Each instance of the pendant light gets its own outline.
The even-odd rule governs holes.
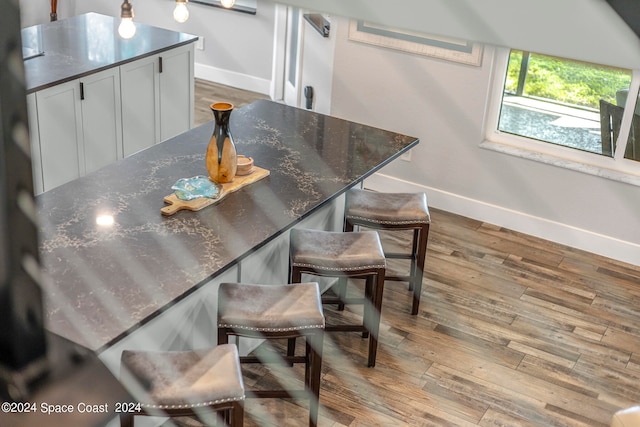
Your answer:
[[[220,0],[222,6],[226,8],[230,8],[235,4],[235,0]]]
[[[135,35],[136,31],[136,27],[133,21],[134,14],[132,5],[129,2],[129,0],[124,0],[121,7],[121,22],[118,28],[118,32],[120,36],[124,39],[130,39]]]
[[[174,20],[180,23],[183,23],[187,21],[189,17],[189,12],[187,8],[187,0],[176,0],[176,5],[173,14]]]

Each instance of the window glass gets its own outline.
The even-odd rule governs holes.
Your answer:
[[[632,71],[515,50],[510,51],[498,126],[499,131],[608,156],[613,156],[615,149],[615,139],[620,129],[620,121],[631,81]],[[637,134],[640,140],[640,128]]]

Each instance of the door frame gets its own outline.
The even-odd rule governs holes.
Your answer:
[[[280,4],[276,4],[275,17],[275,33],[271,91],[270,95],[272,99],[292,106],[299,107],[301,102],[301,92],[300,88],[304,40],[304,27],[302,17],[302,10],[296,7]],[[294,84],[289,81],[289,64],[292,59],[290,49],[294,19],[297,19],[297,24],[298,28],[297,35],[295,74]]]

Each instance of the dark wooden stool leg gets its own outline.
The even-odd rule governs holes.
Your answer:
[[[228,344],[228,339],[229,337],[227,332],[227,328],[223,328],[219,327],[218,330],[218,336],[217,341],[218,345],[224,344]]]
[[[338,283],[334,287],[336,294],[341,301],[343,301],[346,297],[347,278],[345,277],[338,278]],[[354,231],[354,226],[349,220],[345,218],[343,227],[343,231],[350,232]],[[345,307],[344,302],[341,302],[338,305],[338,310],[343,311]]]
[[[424,270],[429,228],[429,224],[426,224],[419,232],[419,240],[417,254],[417,266],[416,271],[412,274],[413,290],[413,298],[411,314],[416,316],[418,313],[421,294]]]
[[[244,417],[244,402],[240,401],[237,401],[232,404],[233,406],[231,410],[231,424],[230,422],[231,427],[243,427]]]
[[[287,340],[287,356],[290,357],[294,357],[295,355],[296,338],[290,338],[288,339]],[[289,360],[288,364],[291,368],[293,366],[293,362]]]
[[[302,276],[302,272],[300,268],[291,266],[291,263],[289,263],[289,273],[290,271],[289,278],[289,283],[301,283]],[[287,342],[287,357],[294,357],[295,354],[296,338],[289,338]],[[293,366],[293,362],[288,365]]]
[[[375,276],[375,286],[373,292],[373,307],[374,317],[371,322],[370,331],[371,334],[369,344],[369,348],[368,367],[375,367],[379,337],[379,333],[381,318],[381,314],[385,275],[385,269],[380,269]]]
[[[336,284],[333,285],[333,288],[336,295],[340,300],[338,304],[338,311],[343,311],[345,307],[345,303],[343,302],[346,297],[347,277],[339,277]]]
[[[310,413],[309,418],[309,426],[314,427],[318,425],[319,405],[319,400],[321,377],[322,356],[323,348],[323,331],[321,330],[316,333],[307,335],[306,340],[306,345],[307,361],[305,375],[305,382],[307,391],[311,394],[309,408]]]
[[[364,293],[365,301],[363,309],[363,325],[365,329],[362,333],[362,338],[369,338],[373,322],[375,322],[375,288],[376,284],[373,275],[368,275],[365,280],[365,286]]]
[[[119,417],[120,419],[120,426],[123,427],[133,427],[134,425],[134,414],[130,413],[121,413]]]
[[[410,267],[409,277],[410,277],[408,289],[411,291],[413,291],[416,284],[416,277],[418,272],[417,263],[419,249],[419,245],[418,243],[420,235],[420,229],[414,229],[413,234],[411,254]]]

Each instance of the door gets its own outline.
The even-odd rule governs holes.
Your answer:
[[[311,110],[326,114],[330,114],[334,56],[335,54],[337,20],[333,20],[328,16],[322,15],[325,22],[329,24],[329,34],[320,34],[304,17],[305,11],[295,7],[278,5],[281,9],[276,10],[276,48],[274,54],[274,81],[282,84],[275,84],[272,93],[272,99],[281,100],[288,105],[303,108],[307,107],[305,92],[304,88],[309,87],[312,95]]]
[[[283,86],[284,92],[283,100],[288,105],[299,107],[301,104],[301,97],[300,84],[301,78],[300,73],[302,61],[303,32],[302,23],[302,13],[299,8],[287,6],[286,21],[285,51],[284,66],[284,81]]]

